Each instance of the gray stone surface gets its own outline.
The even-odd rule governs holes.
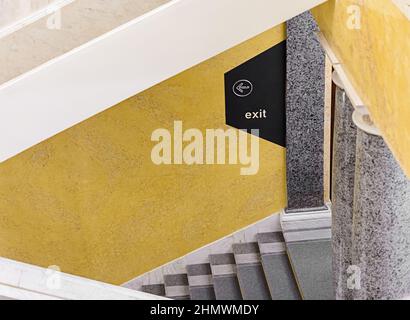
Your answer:
[[[237,267],[237,273],[240,289],[244,300],[271,300],[269,289],[261,263],[258,243],[254,242],[249,243],[239,243],[233,245],[233,250]]]
[[[341,300],[350,300],[352,297],[352,291],[347,288],[348,269],[351,265],[352,227],[354,192],[355,169],[356,153],[356,142],[357,128],[352,119],[354,108],[343,89],[337,88],[336,92],[335,115],[334,126],[332,184],[332,234],[334,283],[336,299]]]
[[[234,265],[235,263],[235,259],[233,254],[232,253],[229,253],[225,254],[214,254],[209,256],[211,266],[214,265]]]
[[[235,259],[233,253],[228,253],[226,254],[214,254],[209,256],[211,267],[213,279],[213,283],[215,294],[217,300],[243,300],[236,272]]]
[[[359,129],[357,136],[357,151],[355,185],[353,243],[352,250],[353,254],[352,263],[359,268],[360,272],[355,274],[359,278],[360,289],[353,291],[354,299],[401,299],[405,295],[410,293],[410,181],[405,175],[384,141],[381,137],[370,135]]]
[[[190,276],[209,275],[211,275],[212,274],[210,264],[206,263],[202,264],[187,265],[186,270],[187,268],[188,280]]]
[[[257,239],[259,246],[260,244],[269,243],[284,243],[285,241],[284,237],[282,232],[268,232],[266,233],[258,233],[257,235]]]
[[[334,294],[332,274],[332,246],[330,238],[329,240],[305,241],[287,243],[288,250],[291,261],[292,267],[295,273],[296,278],[304,300],[335,300]]]
[[[191,300],[216,300],[213,284],[212,274],[211,267],[209,263],[205,263],[203,264],[186,265],[186,268],[188,276],[189,288]]]
[[[236,274],[221,276],[214,276],[214,288],[217,301],[218,300],[243,300],[238,281]]]
[[[267,284],[269,288],[270,294],[273,300],[300,300],[300,295],[286,251],[285,239],[282,232],[270,232],[268,233],[261,233],[257,234],[257,238],[261,257],[260,257]]]
[[[299,300],[301,299],[300,295],[290,264],[288,257],[284,252],[279,254],[265,254],[261,256],[262,264],[271,295],[273,300]]]
[[[213,286],[204,286],[202,287],[190,287],[190,294],[191,300],[216,300],[215,292]]]
[[[237,272],[240,289],[244,300],[270,300],[272,299],[270,295],[269,288],[267,284],[264,272],[261,264],[259,263],[257,264],[242,264],[237,266]]]
[[[233,244],[233,251],[235,256],[239,254],[246,254],[255,253],[259,253],[259,250],[258,243],[254,242],[249,242],[251,243],[239,243]]]
[[[191,296],[181,296],[177,297],[172,297],[173,300],[191,300],[190,297]]]
[[[187,274],[174,274],[170,275],[164,275],[164,281],[166,296],[172,299],[177,300],[190,300],[189,291],[188,278]]]
[[[142,290],[143,292],[155,295],[161,296],[165,296],[165,286],[162,284],[158,284],[154,285],[146,285],[142,286]]]
[[[188,279],[187,274],[175,274],[173,275],[165,275],[164,278],[165,286],[188,286]]]
[[[287,130],[287,176],[288,198],[288,209],[318,208],[324,206],[324,189],[323,182],[324,166],[323,162],[324,134],[325,56],[315,32],[318,28],[311,14],[306,12],[288,21],[287,26],[288,37],[287,42],[287,100],[286,104]]]

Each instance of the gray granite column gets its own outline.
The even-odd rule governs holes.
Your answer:
[[[356,266],[351,276],[355,278],[355,289],[353,293],[354,299],[400,299],[410,292],[410,181],[405,175],[381,136],[368,134],[368,119],[357,114],[357,111],[354,116],[355,123],[359,126],[357,137],[357,148],[353,228],[352,263]]]
[[[352,119],[354,108],[343,88],[342,89],[336,73],[332,76],[336,85],[338,85],[336,91],[334,123],[333,157],[332,180],[332,236],[333,258],[333,276],[336,300],[350,300],[352,291],[347,288],[348,269],[351,265],[351,251],[354,190],[356,149],[356,142],[357,128]]]
[[[287,26],[287,96],[286,110],[287,124],[287,164],[288,212],[324,207],[324,191],[323,183],[324,167],[323,163],[324,131],[325,59],[325,55],[315,32],[319,30],[310,12],[306,12],[288,21]]]

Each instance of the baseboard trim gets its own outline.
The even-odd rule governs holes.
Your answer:
[[[321,208],[316,210],[296,212],[290,213],[286,212],[281,215],[281,225],[286,243],[292,242],[328,239],[331,239],[331,205],[328,203],[326,211]]]

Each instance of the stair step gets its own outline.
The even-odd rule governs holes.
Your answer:
[[[332,250],[331,239],[327,240],[312,240],[287,243],[288,252],[290,257],[293,270],[297,279],[298,285],[302,293],[305,300],[333,300],[335,299],[334,295],[332,273]]]
[[[190,300],[190,298],[188,278],[187,274],[174,274],[172,275],[164,275],[164,280],[166,297],[177,300]]]
[[[210,264],[196,264],[194,265],[189,265],[186,267],[188,276],[189,288],[191,300],[215,300],[216,298],[213,284],[212,273]]]
[[[244,300],[272,300],[261,263],[258,243],[240,243],[232,245],[237,268],[237,273],[240,287]]]
[[[297,286],[286,250],[286,244],[282,232],[262,233],[257,235],[257,237],[262,264],[268,286],[273,300],[300,300],[301,298],[299,290]]]
[[[217,300],[242,300],[242,296],[236,272],[235,259],[233,253],[229,253],[225,254],[214,254],[209,256],[210,261],[214,287],[215,295]]]
[[[161,296],[165,297],[166,293],[165,292],[165,288],[164,284],[155,284],[153,285],[143,285],[141,290],[143,292],[159,296]]]

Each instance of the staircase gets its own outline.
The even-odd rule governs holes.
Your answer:
[[[279,215],[277,214],[266,219],[188,255],[145,274],[123,285],[128,288],[177,300],[270,300],[333,299],[332,279],[328,277],[331,272],[331,250],[330,239],[299,241],[296,248],[301,247],[307,252],[313,253],[312,258],[300,259],[300,254],[294,255],[295,242],[286,243],[279,221]],[[310,274],[303,273],[303,269],[311,270]],[[298,265],[293,266],[291,260]],[[314,264],[320,268],[313,267]],[[319,269],[319,273],[314,272]]]
[[[286,252],[286,247],[282,232],[256,234],[258,242],[236,243],[232,245],[232,253],[216,254],[209,255],[209,263],[191,264],[186,266],[186,273],[164,275],[163,283],[143,285],[141,291],[178,300],[297,300],[302,299]]]
[[[113,25],[111,30],[91,35],[82,43],[72,43],[65,51],[56,44],[55,52],[4,78],[6,82],[0,82],[0,134],[3,138],[0,142],[0,162],[6,161],[21,152],[163,81],[296,16],[326,0],[292,0],[284,1],[258,0],[253,2],[233,0],[175,0],[162,2],[132,19],[127,18],[121,26]],[[304,282],[293,273],[282,231],[276,230],[257,231],[250,238],[230,243],[228,250],[215,251],[177,267],[179,272],[162,272],[160,279],[146,281],[141,285],[132,281],[124,287],[137,288],[145,292],[174,299],[207,300],[264,300],[301,299],[303,293],[299,291],[297,283]],[[74,10],[81,2],[74,1],[66,10]],[[9,47],[4,36],[3,47]],[[20,31],[25,35],[23,27]]]

